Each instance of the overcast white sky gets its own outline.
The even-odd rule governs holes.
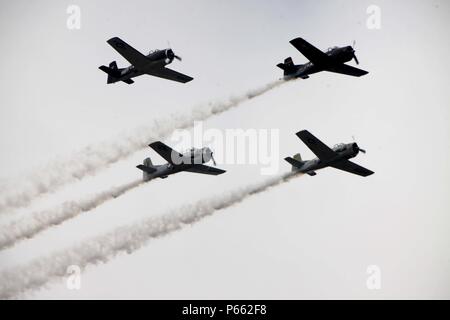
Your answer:
[[[355,140],[368,152],[354,161],[375,171],[375,175],[365,179],[327,168],[314,177],[301,177],[250,198],[188,228],[153,241],[133,254],[120,256],[105,264],[86,269],[82,276],[82,290],[68,290],[61,279],[26,297],[33,298],[441,298],[450,298],[449,211],[450,172],[449,117],[449,38],[450,4],[446,1],[352,1],[77,1],[1,2],[0,119],[1,181],[23,181],[31,171],[48,162],[92,144],[111,139],[148,122],[190,109],[199,104],[229,98],[282,77],[275,65],[290,55],[297,64],[307,60],[287,42],[300,35],[321,49],[351,44],[354,39],[361,68],[371,72],[362,79],[323,73],[284,85],[203,123],[204,128],[231,129],[278,129],[280,134],[280,173],[291,169],[281,159],[300,151],[306,160],[314,156],[293,134],[306,128],[329,145]],[[218,165],[229,172],[216,178],[185,173],[147,184],[78,217],[0,253],[0,269],[18,265],[123,225],[210,196],[263,179],[257,165]],[[106,76],[97,66],[116,60],[120,66],[129,65],[105,41],[117,35],[142,52],[171,45],[184,61],[172,63],[171,68],[195,77],[193,82],[182,84],[145,76],[136,79],[135,84],[106,85]],[[94,175],[36,200],[31,206],[10,214],[22,215],[141,177],[135,165],[148,155],[158,164],[163,160],[146,148]],[[81,30],[66,29],[67,6],[74,3],[81,8]],[[373,264],[381,268],[382,289],[368,291],[366,267]],[[381,8],[381,30],[368,30],[366,7],[374,4]]]

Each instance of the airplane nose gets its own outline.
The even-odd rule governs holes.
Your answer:
[[[357,144],[358,143],[353,143],[353,147],[352,147],[354,151],[356,154],[360,152],[365,154],[366,152],[366,150],[360,148]]]
[[[209,160],[212,160],[214,164],[215,165],[216,165],[215,158],[214,160],[213,152],[210,148],[206,147],[204,149],[204,155],[203,157],[205,162],[209,162]]]
[[[168,49],[166,54],[168,59],[172,60],[174,57],[174,53],[172,49]]]

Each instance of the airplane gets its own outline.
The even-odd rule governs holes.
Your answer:
[[[291,44],[298,50],[310,61],[306,64],[294,65],[293,61],[291,57],[286,58],[283,62],[276,65],[284,71],[284,80],[288,80],[298,78],[307,79],[312,74],[323,71],[327,71],[337,73],[359,77],[368,74],[368,72],[345,64],[353,59],[359,66],[359,62],[355,54],[355,50],[353,46],[339,47],[333,47],[324,52],[320,50],[301,38],[297,38],[290,41]]]
[[[225,170],[220,169],[202,164],[212,160],[214,165],[216,165],[213,155],[213,153],[210,148],[206,147],[199,149],[193,148],[185,153],[181,153],[174,150],[160,141],[156,141],[148,145],[168,162],[162,165],[153,165],[153,164],[150,158],[144,159],[143,164],[137,165],[137,168],[143,171],[143,181],[148,181],[157,178],[167,178],[169,175],[184,171],[203,174],[214,175],[219,175],[225,173]]]
[[[304,173],[314,177],[317,173],[314,171],[327,167],[331,167],[365,177],[375,173],[348,160],[356,156],[359,152],[366,153],[366,151],[360,148],[355,142],[346,144],[341,143],[331,149],[305,129],[295,134],[308,146],[308,148],[318,157],[307,161],[303,161],[300,154],[293,155],[293,158],[287,156],[285,160],[292,165],[292,171]]]
[[[193,78],[165,67],[175,59],[182,61],[181,57],[176,55],[171,48],[166,48],[168,49],[150,51],[149,54],[145,55],[136,50],[118,37],[113,37],[106,42],[112,46],[112,47],[128,61],[131,65],[125,68],[118,68],[116,61],[111,62],[108,67],[103,65],[98,68],[108,74],[107,81],[108,84],[122,81],[128,84],[134,83],[133,78],[141,75],[146,74],[183,83],[193,80]]]

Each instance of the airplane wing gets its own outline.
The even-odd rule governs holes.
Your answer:
[[[330,166],[337,169],[342,170],[347,172],[365,177],[375,173],[371,171],[348,160],[344,160],[333,164]]]
[[[150,147],[154,150],[163,158],[168,162],[171,164],[180,164],[178,163],[174,163],[175,158],[176,159],[180,159],[181,160],[183,155],[180,153],[174,150],[160,141],[159,141],[149,144],[149,148]]]
[[[164,67],[160,68],[155,68],[151,70],[147,70],[147,74],[158,77],[183,83],[189,82],[189,81],[193,80],[193,78],[168,68]]]
[[[303,130],[295,134],[308,146],[308,147],[319,159],[324,160],[328,160],[334,158],[336,155],[336,153],[322,142],[314,136],[308,131],[307,130]]]
[[[290,41],[291,44],[305,56],[308,60],[317,65],[326,64],[330,61],[330,57],[325,53],[312,45],[303,39],[301,38],[297,38]]]
[[[368,72],[364,70],[360,69],[344,64],[341,64],[335,66],[329,67],[328,66],[325,70],[327,71],[353,76],[359,77],[368,74]]]
[[[143,67],[148,64],[147,58],[141,53],[129,45],[118,37],[115,37],[108,40],[107,43],[109,44],[120,54],[131,64],[137,68]]]
[[[128,84],[132,84],[135,82],[131,79],[127,79],[125,80],[121,80],[124,82]]]
[[[201,164],[197,164],[183,171],[186,171],[196,173],[212,175],[219,175],[225,173],[226,171],[224,170]]]

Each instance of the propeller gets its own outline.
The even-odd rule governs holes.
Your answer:
[[[202,156],[204,161],[206,162],[210,160],[213,162],[214,166],[217,166],[217,164],[213,155],[214,155],[214,152],[208,147],[204,147],[202,150]]]
[[[182,61],[182,58],[174,53],[173,48],[172,50],[171,45],[169,41],[167,41],[168,45],[168,47],[172,55],[171,59],[175,58],[176,59],[180,61]]]
[[[174,55],[174,58],[180,61],[182,61],[182,58],[180,56],[176,55]]]
[[[358,148],[358,150],[364,154],[366,154],[366,150],[364,149],[362,149],[356,144]],[[354,143],[356,143],[355,138],[354,134],[353,136],[352,134],[352,139]]]
[[[359,64],[359,62],[354,52],[353,53],[353,58],[355,61],[358,66]]]
[[[359,62],[355,54],[355,50],[356,42],[354,39],[352,44],[353,54],[353,58],[355,61],[358,66],[359,64]]]

